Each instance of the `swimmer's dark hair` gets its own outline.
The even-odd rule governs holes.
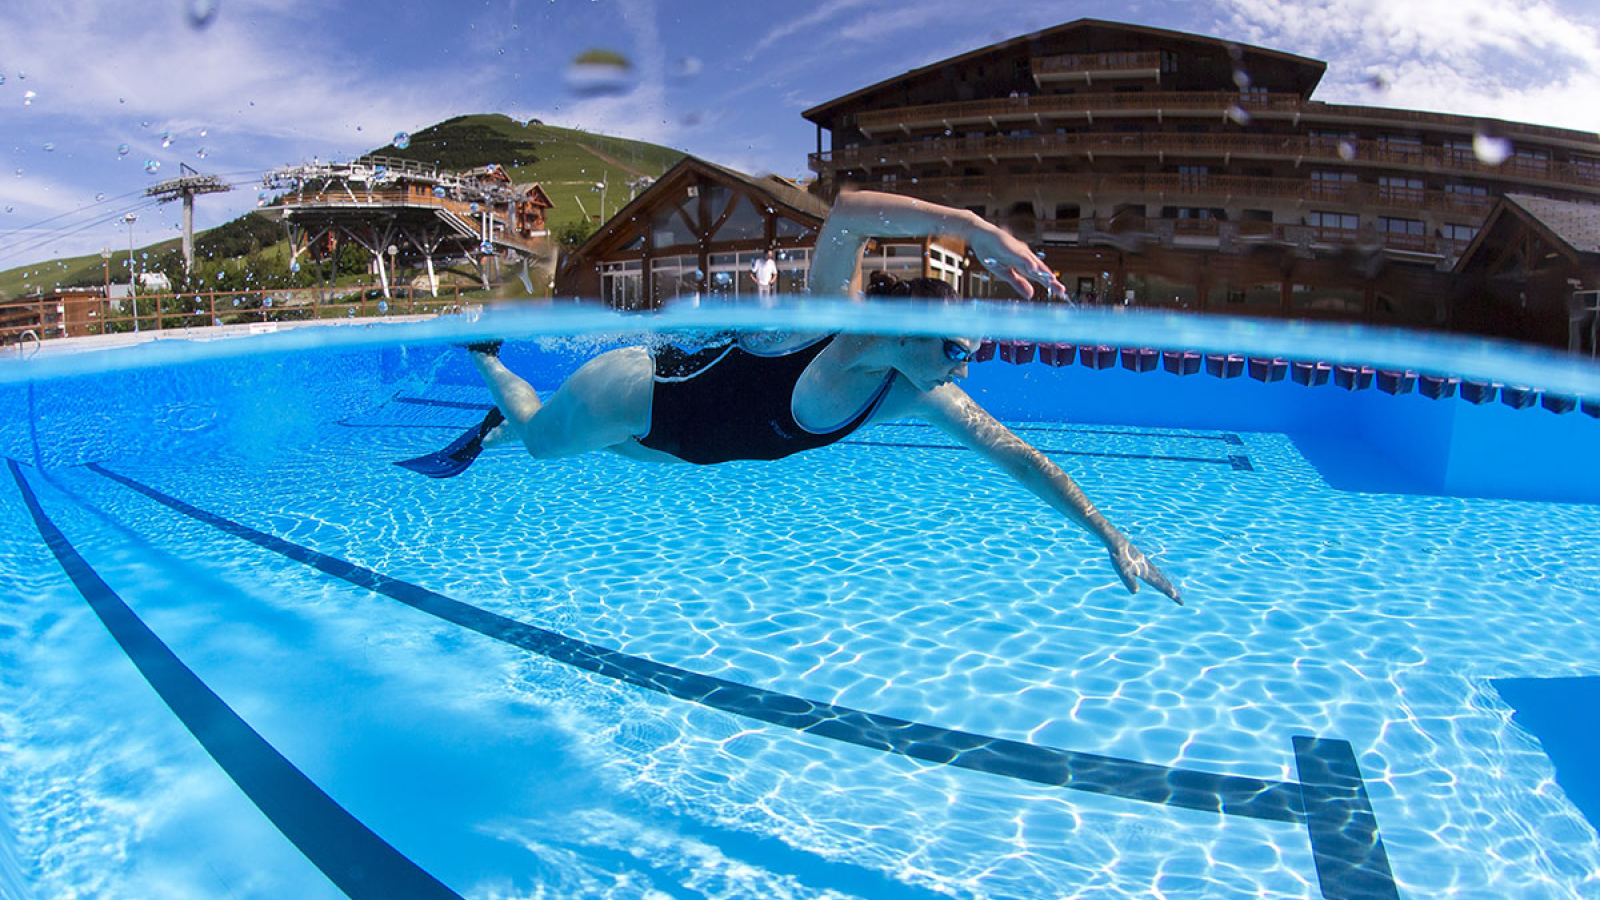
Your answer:
[[[869,282],[864,292],[866,296],[907,297],[948,300],[957,299],[958,295],[955,289],[948,283],[937,278],[921,277],[903,280],[890,273],[882,271],[875,271],[870,274]]]

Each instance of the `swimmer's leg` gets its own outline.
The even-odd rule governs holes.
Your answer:
[[[509,442],[512,436],[520,440],[531,455],[545,460],[605,449],[629,441],[648,430],[653,378],[653,360],[644,348],[632,347],[607,352],[582,365],[546,402],[524,379],[509,370],[496,356],[476,350],[471,356],[506,420],[504,426],[485,437],[489,447]]]

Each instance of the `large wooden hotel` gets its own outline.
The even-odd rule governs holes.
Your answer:
[[[1081,20],[976,50],[855,91],[804,112],[817,129],[810,194],[825,202],[846,186],[894,192],[973,210],[1031,243],[1081,301],[1260,315],[1336,319],[1496,333],[1567,347],[1576,297],[1599,288],[1600,137],[1593,133],[1473,117],[1312,100],[1326,63],[1260,47],[1141,26]],[[688,291],[740,293],[742,256],[771,249],[800,268],[821,209],[798,202],[780,179],[749,179],[691,160],[639,197],[582,248],[564,280],[627,306],[656,305]],[[864,265],[947,278],[975,297],[1002,293],[959,248],[939,243],[873,247]],[[703,199],[719,192],[729,209],[705,209]],[[721,223],[740,221],[739,233],[719,234]]]

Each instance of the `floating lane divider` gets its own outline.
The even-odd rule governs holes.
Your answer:
[[[1162,370],[1181,377],[1204,372],[1216,378],[1230,379],[1246,375],[1260,382],[1279,382],[1287,378],[1302,386],[1315,387],[1331,383],[1350,391],[1376,388],[1393,396],[1415,392],[1436,400],[1456,397],[1478,406],[1499,398],[1503,404],[1520,410],[1538,406],[1558,416],[1578,410],[1593,418],[1600,418],[1600,398],[1565,396],[1530,387],[1405,370],[1380,369],[1368,366],[1338,365],[1320,361],[1128,347],[1039,343],[1020,341],[984,341],[974,358],[981,363],[997,358],[1017,366],[1037,361],[1057,368],[1076,364],[1099,371],[1117,366],[1140,373]]]
[[[86,561],[48,517],[15,460],[8,460],[10,470],[39,534],[79,592],[144,678],[222,769],[285,836],[346,895],[357,900],[391,900],[402,897],[423,900],[459,900],[463,899],[366,827],[278,752],[204,683],[135,613]]]
[[[1300,782],[1283,782],[1218,774],[1035,745],[938,727],[775,692],[693,672],[585,642],[486,611],[438,593],[217,516],[95,463],[87,468],[181,514],[280,555],[482,635],[574,667],[644,689],[758,721],[870,749],[1029,782],[1181,808],[1307,826],[1324,900],[1398,900],[1398,892],[1351,746],[1338,739],[1303,737],[1293,739]]]

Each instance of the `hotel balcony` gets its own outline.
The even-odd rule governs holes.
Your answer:
[[[1036,224],[1047,245],[1105,246],[1134,251],[1150,245],[1238,252],[1264,244],[1332,250],[1356,247],[1380,248],[1391,254],[1433,261],[1454,261],[1471,243],[1432,235],[1392,234],[1361,230],[1247,221],[1238,222],[1213,219],[1146,219],[1138,217],[1112,219],[1099,217],[1075,219],[1042,219]]]
[[[1093,124],[1097,119],[1151,118],[1161,122],[1168,118],[1211,118],[1219,122],[1236,120],[1241,110],[1252,120],[1287,121],[1295,125],[1407,127],[1463,139],[1470,138],[1478,124],[1473,118],[1441,113],[1307,101],[1292,93],[1247,94],[1237,92],[1169,91],[1165,92],[1103,93],[1014,97],[921,105],[858,113],[854,126],[868,136],[929,129],[984,125],[993,129],[1031,124],[1038,128],[1073,123]],[[1589,152],[1600,152],[1593,135],[1547,126],[1505,122],[1496,124],[1502,137],[1527,139]]]
[[[842,171],[867,171],[908,168],[913,164],[939,164],[947,166],[981,161],[997,166],[1002,160],[1025,160],[1037,165],[1049,160],[1079,161],[1093,166],[1101,157],[1153,159],[1159,164],[1198,160],[1220,160],[1224,166],[1243,159],[1369,167],[1393,171],[1454,174],[1556,188],[1588,194],[1600,200],[1600,169],[1558,161],[1513,157],[1496,166],[1485,163],[1472,154],[1432,147],[1394,144],[1370,140],[1339,140],[1292,135],[1155,133],[1143,134],[1093,133],[1020,136],[1002,135],[910,141],[809,154],[810,168],[825,178],[834,178]]]
[[[1371,184],[1223,175],[1145,174],[1104,175],[1079,173],[902,179],[866,185],[878,190],[952,202],[967,198],[1023,199],[1035,193],[1054,203],[1078,197],[1111,201],[1135,199],[1148,205],[1231,206],[1240,201],[1280,207],[1286,204],[1308,209],[1319,204],[1336,209],[1358,208],[1366,211],[1403,213],[1421,211],[1481,219],[1489,210],[1495,198],[1446,192],[1394,188]]]

